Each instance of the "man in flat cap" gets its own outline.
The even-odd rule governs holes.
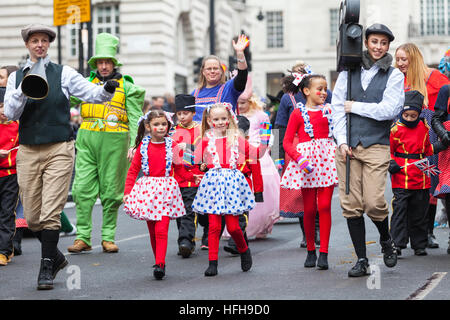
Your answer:
[[[351,277],[357,277],[367,275],[369,265],[366,252],[364,212],[370,218],[379,231],[384,263],[389,267],[394,267],[397,262],[397,255],[395,245],[389,232],[388,219],[389,210],[384,195],[390,158],[389,139],[392,120],[396,118],[402,109],[404,100],[404,76],[400,71],[391,66],[393,58],[388,52],[391,43],[394,39],[394,34],[383,24],[374,24],[366,29],[365,36],[365,45],[366,49],[363,53],[361,66],[350,71],[344,71],[340,73],[333,92],[332,103],[332,111],[334,126],[334,135],[337,140],[338,148],[336,155],[336,164],[339,181],[339,193],[341,205],[358,260],[356,264],[347,274]],[[349,195],[345,193],[346,177],[346,155],[350,156],[350,168]],[[352,102],[347,95],[348,72],[351,72]],[[350,113],[350,132],[347,132],[346,114]],[[347,144],[347,134],[350,134],[350,145]]]
[[[77,253],[91,250],[92,210],[97,198],[100,198],[103,209],[102,238],[101,242],[103,251],[109,253],[116,253],[119,249],[115,242],[115,238],[118,210],[122,202],[128,168],[133,155],[134,146],[137,133],[138,121],[142,113],[145,96],[145,90],[135,84],[130,76],[121,74],[118,69],[122,64],[116,57],[119,39],[110,33],[101,33],[96,36],[95,53],[88,61],[92,71],[88,80],[99,87],[108,81],[114,81],[118,86],[113,98],[105,103],[95,103],[73,99],[72,104],[81,104],[81,116],[83,120],[78,131],[76,144],[77,152],[75,171],[75,177],[72,190],[72,195],[76,204],[77,234],[74,244],[68,247],[68,252]]]
[[[30,57],[23,68],[9,75],[5,97],[5,115],[11,120],[19,120],[19,150],[17,154],[17,164],[18,180],[25,217],[28,225],[41,242],[41,264],[38,279],[38,290],[52,289],[54,279],[58,271],[65,267],[68,263],[65,257],[57,248],[60,229],[60,215],[66,202],[73,169],[74,157],[74,144],[70,119],[70,95],[94,103],[100,103],[111,100],[116,88],[116,83],[111,81],[102,86],[96,86],[85,79],[71,67],[59,65],[52,62],[47,54],[50,44],[55,38],[55,33],[50,27],[38,24],[32,24],[25,27],[21,32]],[[42,99],[34,99],[26,96],[22,91],[21,84],[24,77],[41,58],[45,68],[45,74],[49,89],[48,95]]]

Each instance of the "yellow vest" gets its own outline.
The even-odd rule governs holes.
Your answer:
[[[80,129],[90,130],[91,131],[114,132],[128,132],[129,130],[127,113],[125,103],[124,81],[122,77],[121,79],[116,81],[121,85],[116,90],[113,98],[109,101],[102,104],[82,103],[80,108],[81,110],[81,116],[83,120]],[[102,84],[98,78],[94,78],[91,83]]]

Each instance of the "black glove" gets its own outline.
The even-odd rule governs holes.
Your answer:
[[[431,145],[433,145],[434,154],[438,154],[438,153],[447,149],[449,147],[443,144],[445,143],[442,143],[442,141],[437,141]]]
[[[256,192],[258,193],[254,193],[255,198],[255,202],[264,202],[263,195],[263,193],[261,192]]]
[[[107,92],[111,93],[111,94],[115,92],[116,88],[119,87],[119,83],[117,81],[111,80],[109,80],[105,83],[104,88]]]
[[[388,171],[389,173],[394,174],[400,171],[401,171],[401,167],[397,164],[395,160],[390,160]]]
[[[440,139],[443,144],[447,147],[450,146],[450,134],[448,130],[444,127],[443,122],[445,122],[447,118],[447,112],[439,109],[436,109],[431,121],[432,127],[436,134]]]

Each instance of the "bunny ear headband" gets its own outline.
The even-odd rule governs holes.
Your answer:
[[[139,126],[142,121],[147,120],[150,113],[154,111],[155,110],[150,110],[144,115],[140,117],[137,123],[138,125]],[[172,127],[174,124],[172,118],[172,114],[168,112],[164,111],[163,111],[165,116],[167,120],[171,125]]]
[[[292,73],[292,74],[294,77],[293,84],[296,86],[298,86],[304,78],[313,74],[313,72],[310,66],[308,65],[306,65],[304,69],[305,71],[305,73],[304,74],[296,73]]]

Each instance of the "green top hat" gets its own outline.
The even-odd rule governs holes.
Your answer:
[[[92,70],[98,69],[96,63],[97,59],[112,59],[115,66],[122,66],[122,64],[117,60],[115,56],[117,52],[117,47],[119,43],[119,39],[116,37],[108,33],[101,33],[96,36],[95,51],[95,55],[89,59],[88,63]]]

